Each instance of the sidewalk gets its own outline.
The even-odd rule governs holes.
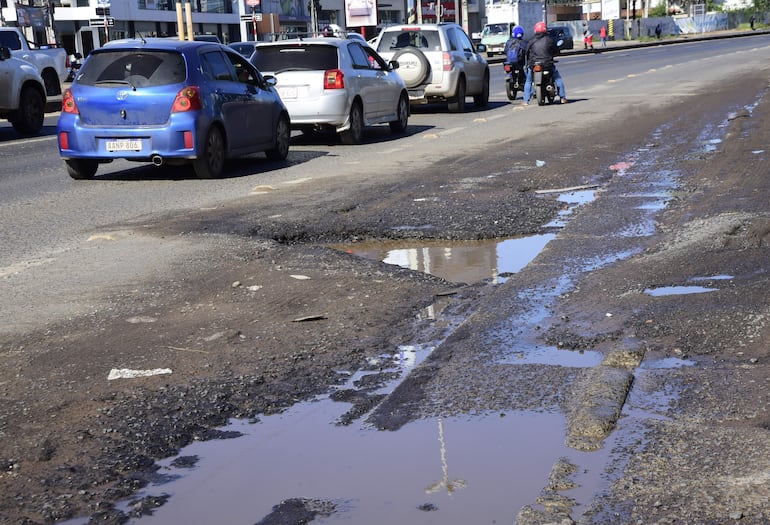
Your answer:
[[[673,36],[666,36],[659,39],[631,40],[615,39],[617,40],[607,40],[606,47],[602,47],[600,40],[594,40],[594,49],[584,49],[578,46],[582,45],[582,41],[575,40],[575,48],[571,50],[564,50],[561,55],[584,54],[597,53],[621,49],[647,47],[682,43],[716,39],[733,38],[763,34],[770,34],[770,29],[758,29],[753,31],[749,30],[726,30],[697,34],[685,34]]]

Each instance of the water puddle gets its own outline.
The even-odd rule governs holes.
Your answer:
[[[576,208],[591,202],[596,199],[597,189],[585,189],[583,190],[567,191],[559,195],[557,200],[566,204],[565,208],[559,211],[556,218],[544,226],[547,228],[563,228],[566,224],[568,219]]]
[[[411,241],[407,240],[391,241],[373,241],[332,247],[362,257],[395,265],[436,276],[452,282],[473,283],[487,281],[494,283],[503,283],[510,274],[518,272],[540,253],[547,243],[554,238],[556,234],[544,234],[501,240],[463,241],[429,240]]]
[[[334,512],[312,523],[386,525],[393,523],[459,525],[474,523],[512,523],[521,507],[536,500],[543,486],[547,486],[551,467],[559,457],[569,457],[582,467],[591,457],[604,461],[605,457],[568,450],[564,444],[565,422],[562,416],[548,413],[514,412],[416,421],[395,432],[330,425],[340,412],[340,404],[325,400],[297,405],[283,414],[265,417],[259,423],[234,422],[224,429],[243,433],[242,438],[196,443],[184,448],[181,458],[192,459],[193,464],[171,458],[162,462],[160,473],[173,480],[145,488],[138,498],[171,496],[153,515],[132,519],[129,523],[175,525],[194,523],[221,523],[253,525],[269,514],[274,505],[291,498],[306,498],[330,503]],[[585,502],[600,484],[600,467],[584,473],[580,488],[565,493]],[[130,510],[129,503],[120,508]]]
[[[555,366],[582,368],[592,367],[597,366],[601,363],[603,356],[602,352],[587,350],[574,350],[562,349],[552,346],[542,346],[506,350],[505,358],[495,361],[502,364],[541,364]]]
[[[695,294],[718,291],[718,289],[699,286],[667,286],[669,287],[649,288],[644,290],[644,293],[656,297],[676,295]]]

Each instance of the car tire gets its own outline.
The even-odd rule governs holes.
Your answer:
[[[488,72],[485,72],[483,81],[482,90],[480,94],[474,95],[474,105],[477,107],[487,107],[489,100],[489,76]]]
[[[288,155],[291,135],[289,119],[285,114],[281,114],[278,119],[275,132],[276,138],[276,146],[273,148],[265,152],[268,159],[275,161],[281,161],[286,159]]]
[[[415,47],[410,46],[401,49],[393,55],[392,60],[399,61],[399,68],[395,70],[404,82],[407,88],[415,88],[427,82],[431,73],[431,66],[429,61],[423,52],[419,49]],[[411,67],[407,68],[401,67],[401,62],[409,62],[417,65],[413,68]]]
[[[343,143],[349,145],[356,145],[361,143],[363,138],[363,131],[364,125],[363,114],[363,110],[360,102],[356,101],[351,105],[350,120],[350,126],[347,130],[340,132],[340,137]]]
[[[23,135],[30,135],[38,133],[43,126],[45,114],[45,100],[42,94],[33,87],[27,86],[22,89],[19,100],[19,107],[9,115],[9,120],[16,131]]]
[[[216,126],[212,126],[208,131],[204,145],[203,150],[197,159],[193,161],[193,166],[197,177],[203,179],[208,179],[219,178],[222,174],[224,169],[225,153],[225,142],[221,130]]]
[[[392,132],[397,133],[401,133],[405,131],[408,125],[409,109],[409,101],[408,96],[404,93],[402,93],[399,98],[396,110],[397,119],[388,123]]]
[[[455,95],[448,100],[448,108],[450,112],[457,113],[461,113],[465,111],[466,93],[466,86],[464,77],[460,77],[457,86]]]
[[[70,177],[77,180],[87,180],[93,178],[98,168],[98,162],[93,160],[83,159],[70,159],[65,161],[67,171]]]

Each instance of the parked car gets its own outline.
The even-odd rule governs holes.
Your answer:
[[[231,43],[228,46],[247,58],[249,58],[252,54],[256,48],[258,42],[254,41],[244,41]]]
[[[574,49],[574,41],[572,32],[570,26],[550,26],[548,29],[549,34],[557,43],[560,39],[563,42],[559,49],[563,50]]]
[[[397,72],[398,63],[387,63],[367,44],[345,38],[321,37],[312,39],[290,40],[259,44],[251,60],[263,74],[277,78],[276,87],[290,114],[292,127],[306,132],[328,129],[338,132],[344,144],[361,144],[364,126],[387,123],[393,132],[403,132],[407,127],[409,112],[409,101],[406,87]]]
[[[18,133],[25,135],[31,135],[39,132],[44,123],[46,100],[44,81],[36,67],[27,61],[14,57],[10,49],[0,45],[0,118],[7,118]]]
[[[263,151],[273,161],[287,158],[290,139],[290,116],[274,87],[274,80],[264,78],[246,58],[224,45],[197,41],[183,41],[159,38],[121,40],[110,42],[87,57],[71,87],[63,94],[63,107],[58,123],[59,150],[71,177],[78,179],[93,178],[99,164],[121,159],[156,164],[192,164],[195,174],[201,178],[220,177],[227,158]]]
[[[407,86],[411,103],[418,104],[445,100],[451,112],[465,112],[466,96],[473,96],[475,106],[484,107],[488,105],[490,71],[486,60],[478,51],[484,51],[481,47],[477,50],[468,36],[459,25],[452,23],[414,25],[395,25],[384,28],[377,37],[374,47],[385,60],[397,60],[400,66],[398,72]]]

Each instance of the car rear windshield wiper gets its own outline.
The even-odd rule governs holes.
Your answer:
[[[110,79],[108,80],[100,80],[95,82],[94,85],[111,84],[118,84],[131,86],[132,90],[136,91],[136,86],[128,80],[120,79]]]

